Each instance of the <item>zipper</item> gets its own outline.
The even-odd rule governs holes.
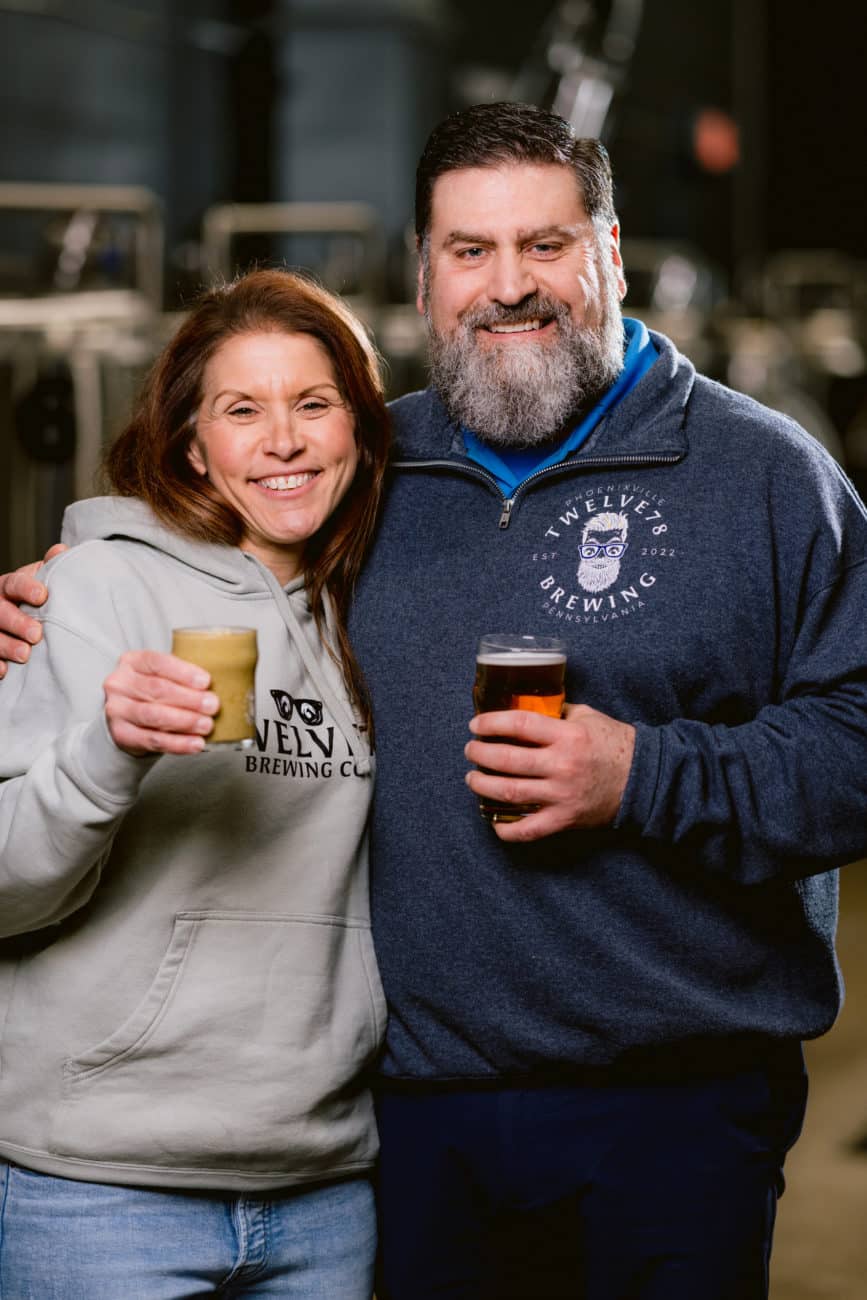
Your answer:
[[[514,506],[518,498],[534,480],[590,467],[657,465],[674,464],[683,458],[684,453],[646,453],[622,456],[607,456],[585,457],[537,470],[522,481],[511,497],[504,497],[496,479],[481,467],[453,460],[394,461],[391,468],[408,469],[442,468],[464,472],[481,479],[491,486],[501,500],[501,509],[498,526],[500,530],[508,529]]]

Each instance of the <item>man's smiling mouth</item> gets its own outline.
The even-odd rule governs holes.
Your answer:
[[[500,334],[538,331],[545,322],[538,318],[535,318],[511,324],[497,323],[491,324],[486,327],[491,333]]]
[[[558,327],[559,318],[554,312],[521,318],[482,320],[475,326],[477,333],[491,337],[504,339],[510,337],[518,339],[525,338],[535,335],[541,335],[547,338]]]

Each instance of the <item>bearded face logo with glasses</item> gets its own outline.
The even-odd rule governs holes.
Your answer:
[[[622,513],[607,512],[598,514],[589,519],[582,532],[582,541],[579,549],[580,559],[577,575],[580,586],[587,592],[602,592],[616,582],[620,572],[621,560],[627,549],[628,518]]]

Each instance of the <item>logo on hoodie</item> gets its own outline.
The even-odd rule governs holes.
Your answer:
[[[277,707],[278,712],[281,718],[287,721],[291,720],[295,709],[302,721],[308,726],[313,727],[321,725],[323,717],[323,704],[320,700],[294,698],[285,690],[272,689],[270,693]]]
[[[276,713],[257,718],[254,748],[244,752],[245,770],[249,773],[282,776],[293,780],[318,781],[364,775],[367,770],[353,754],[343,735],[326,717],[323,702],[317,699],[295,697],[284,689],[271,688],[269,693]]]
[[[565,499],[562,512],[547,525],[540,547],[531,556],[539,571],[538,585],[543,609],[554,620],[579,624],[609,622],[644,610],[656,583],[678,552],[671,540],[665,501],[660,495],[631,480],[587,488]]]

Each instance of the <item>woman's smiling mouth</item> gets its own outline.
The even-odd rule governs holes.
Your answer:
[[[284,492],[302,487],[318,476],[319,471],[308,471],[301,473],[282,476],[273,476],[253,481],[257,486],[266,490]]]

